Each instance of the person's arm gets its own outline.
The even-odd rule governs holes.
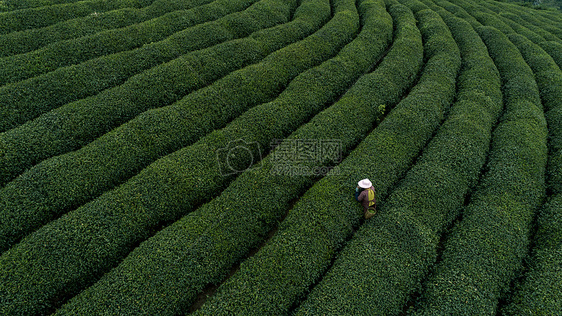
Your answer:
[[[361,192],[357,186],[355,192],[355,197],[356,201],[360,202],[358,198]]]

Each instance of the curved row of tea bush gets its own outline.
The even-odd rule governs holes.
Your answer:
[[[245,11],[231,14],[218,20],[198,25],[179,32],[164,40],[138,49],[100,57],[80,64],[61,68],[46,74],[19,82],[0,87],[0,132],[13,128],[44,113],[68,103],[76,101],[97,94],[101,91],[117,86],[133,76],[163,63],[169,62],[191,52],[250,35],[252,32],[281,23],[287,22],[294,9],[294,2],[281,13],[272,1],[259,1]],[[305,36],[296,29],[296,35]],[[238,28],[233,28],[230,24],[236,24]],[[246,4],[248,0],[240,0]]]
[[[485,173],[469,204],[463,210],[462,219],[451,231],[444,242],[442,261],[435,266],[420,299],[415,315],[433,315],[470,314],[487,315],[495,313],[499,302],[522,267],[522,259],[526,256],[531,225],[535,211],[545,197],[545,169],[547,158],[546,138],[547,128],[537,86],[532,72],[517,49],[503,33],[491,27],[484,26],[476,29],[485,43],[501,75],[505,110],[493,134],[491,149]]]
[[[562,142],[562,127],[560,123],[562,119],[562,73],[551,57],[546,54],[541,48],[518,35],[508,35],[511,42],[515,44],[533,71],[535,75],[545,109],[549,132],[549,158],[547,171],[548,189],[553,195],[537,214],[536,221],[537,232],[534,237],[530,255],[530,263],[522,281],[515,287],[514,292],[509,298],[510,303],[502,309],[503,315],[555,315],[562,309],[562,280],[560,272],[562,265]]]
[[[560,69],[554,61],[541,47],[534,44],[524,37],[516,34],[509,34],[508,38],[518,49],[527,63],[533,71],[540,93],[540,95],[544,109],[549,131],[549,159],[547,177],[550,191],[554,194],[562,193],[562,127],[560,127],[560,114],[562,110],[562,73]]]
[[[497,28],[504,33],[513,32],[513,29],[498,28],[499,24],[500,23],[490,24],[490,20],[499,20],[498,15],[493,11],[484,7],[482,2],[477,2],[477,3],[467,0],[451,0],[455,3],[467,10],[472,15],[479,19],[481,23],[492,26]],[[558,41],[560,39],[551,33],[540,27],[534,28],[528,22],[521,26],[531,27],[537,34],[548,40],[553,40]],[[487,17],[487,22],[484,22],[485,17]],[[477,16],[483,16],[480,18]],[[503,26],[505,28],[505,22]]]
[[[471,2],[466,0],[451,0],[455,3],[460,6],[476,19],[480,24],[487,25],[491,26],[499,30],[505,34],[514,33],[514,30],[507,24],[500,19],[499,16],[492,11],[482,6],[478,3]]]
[[[562,42],[558,41],[546,41],[540,34],[544,35],[544,30],[539,27],[522,23],[518,23],[522,20],[518,17],[514,18],[511,22],[509,21],[501,15],[499,16],[503,22],[499,21],[494,17],[487,19],[483,18],[481,14],[476,14],[481,17],[480,20],[483,24],[494,27],[507,34],[521,34],[523,35],[535,43],[540,45],[542,49],[548,53],[561,68],[562,64]],[[547,39],[554,37],[550,34],[545,34]],[[482,24],[478,23],[474,24],[473,22],[473,27],[477,27]],[[464,10],[460,6],[458,10]],[[508,23],[510,27],[505,27]]]
[[[218,0],[213,2],[187,10],[174,11],[154,19],[122,28],[109,30],[78,38],[54,43],[35,51],[24,54],[7,57],[0,59],[0,85],[16,82],[30,78],[67,66],[77,64],[102,56],[114,54],[123,51],[129,51],[147,44],[161,41],[176,33],[188,28],[210,21],[219,20],[214,22],[231,32],[239,32],[243,27],[238,23],[240,18],[255,20],[253,16],[246,12],[232,14],[233,12],[245,10],[257,0],[240,0],[234,1]]]
[[[12,11],[32,8],[62,4],[66,4],[76,2],[81,0],[3,0],[4,9],[0,9],[0,12],[3,11],[7,12]]]
[[[148,69],[170,61],[190,52],[249,35],[253,32],[286,21],[286,12],[279,12],[286,10],[286,5],[282,9],[266,1],[259,1],[243,12],[237,12],[226,16],[214,21],[197,25],[176,33],[162,41],[150,44],[137,49],[99,57],[80,64],[61,68],[49,73],[5,86],[0,87],[0,110],[5,114],[0,122],[0,130],[3,131],[16,126],[54,108],[98,93],[103,90],[111,88],[122,83],[132,76]],[[237,4],[244,8],[256,0],[242,0]],[[208,6],[220,5],[216,1]],[[226,7],[232,7],[233,3],[229,3]],[[269,15],[269,19],[261,15]],[[294,4],[290,10],[294,10]],[[198,7],[194,11],[202,9]]]
[[[37,49],[51,43],[89,35],[106,30],[120,28],[155,18],[166,13],[178,10],[187,10],[197,6],[204,5],[214,0],[156,0],[149,6],[142,8],[125,8],[102,13],[94,13],[84,17],[69,20],[41,28],[27,30],[0,35],[0,57],[4,57],[29,52]]]
[[[330,12],[323,15],[313,16],[307,15],[290,23],[255,32],[250,37],[229,41],[201,50],[192,52],[132,77],[120,86],[106,90],[95,96],[73,102],[48,112],[25,124],[0,134],[0,150],[6,153],[0,160],[0,184],[4,184],[12,179],[28,168],[47,158],[80,148],[118,125],[151,108],[160,107],[171,104],[191,92],[208,85],[215,80],[233,71],[261,60],[270,53],[304,37],[313,32],[328,18]],[[264,0],[263,4],[253,7],[252,14],[261,13],[259,20],[246,18],[250,23],[249,28],[255,28],[284,22],[292,11],[290,7],[297,1],[282,2],[281,6],[287,10],[283,13],[269,11],[274,7],[279,11],[278,0]],[[15,110],[24,111],[26,107]],[[224,32],[229,32],[221,27]]]
[[[505,22],[507,23],[519,33],[517,29],[523,27],[531,31],[536,34],[531,37],[527,35],[528,31],[525,31],[525,33],[521,33],[530,39],[537,44],[541,42],[546,41],[545,37],[551,39],[558,40],[554,36],[538,26],[532,25],[522,19],[517,15],[513,13],[509,12],[501,12],[498,16]],[[520,26],[518,27],[514,27],[514,23]]]
[[[442,8],[453,14],[458,17],[470,23],[473,28],[482,25],[478,21],[465,10],[459,6],[448,1],[444,0],[421,0],[425,3],[430,6],[432,2]]]
[[[545,39],[550,40],[561,41],[560,36],[561,29],[554,26],[552,22],[544,18],[530,14],[528,10],[521,11],[511,9],[515,6],[504,6],[504,8],[498,9],[496,4],[494,2],[496,1],[485,1],[483,2],[478,2],[481,6],[493,11],[496,13],[495,9],[500,10],[504,12],[512,13],[511,17],[515,16],[517,21],[520,25],[528,28],[534,32],[544,37]]]
[[[373,181],[379,201],[384,198],[389,190],[407,169],[443,118],[444,112],[454,97],[456,72],[460,65],[459,52],[452,38],[442,33],[447,28],[439,28],[421,14],[416,16],[420,21],[419,27],[424,37],[425,56],[428,60],[419,82],[408,95],[390,113],[337,168],[342,172],[325,177],[318,182],[295,204],[272,239],[252,257],[245,261],[237,272],[227,280],[196,314],[219,315],[232,311],[236,314],[246,314],[254,311],[258,314],[269,315],[285,314],[303,298],[328,267],[339,249],[358,225],[362,216],[362,209],[352,197],[352,193],[358,179],[367,177]],[[411,34],[415,21],[410,10],[402,5],[394,4],[389,8],[409,18],[403,30]],[[335,309],[323,313],[340,314]],[[375,77],[375,82],[381,77]]]
[[[23,236],[49,221],[95,197],[132,176],[151,162],[164,155],[194,142],[200,137],[225,124],[254,105],[272,100],[295,77],[303,71],[333,55],[338,48],[337,44],[348,37],[337,40],[330,38],[334,43],[318,43],[322,36],[328,37],[332,28],[290,45],[270,55],[261,62],[234,72],[203,89],[190,94],[176,104],[157,111],[146,112],[79,150],[47,160],[33,167],[0,190],[0,204],[3,210],[0,226],[0,249],[4,250]],[[308,27],[314,27],[330,15],[329,3],[324,0],[324,14],[320,14],[318,1],[307,1],[317,12],[300,13],[295,17],[303,23],[313,22]],[[229,52],[219,51],[220,56],[227,57],[222,61],[233,63],[237,53],[236,46],[226,46]],[[243,43],[242,48],[249,46],[261,47],[259,38],[247,38]],[[272,41],[275,33],[268,33],[267,40]],[[280,38],[278,42],[283,43],[287,38]],[[306,50],[314,46],[314,51]],[[187,81],[180,78],[178,82]],[[296,63],[295,56],[300,58]],[[216,115],[224,111],[224,115]]]
[[[314,174],[293,175],[276,172],[276,164],[283,164],[282,158],[275,158],[297,141],[332,141],[335,156],[328,155],[299,164],[292,161],[286,161],[286,166],[316,168],[322,168],[338,162],[338,156],[359,142],[380,115],[377,111],[378,104],[369,104],[371,91],[362,89],[359,82],[338,102],[314,117],[311,122],[301,127],[271,154],[251,170],[242,174],[215,199],[181,219],[140,245],[116,268],[107,274],[97,283],[84,291],[59,310],[57,315],[72,314],[96,314],[100,312],[119,313],[124,305],[131,311],[152,314],[177,314],[185,310],[208,283],[220,282],[230,267],[245,256],[251,248],[257,245],[289,206],[291,200],[300,195],[313,183]],[[336,97],[342,86],[361,75],[382,54],[392,37],[392,21],[381,0],[373,1],[359,1],[359,9],[364,23],[361,33],[333,59],[298,76],[280,97],[272,102],[278,105],[280,113],[288,111],[284,107],[288,106],[300,112],[309,108],[317,109]],[[269,136],[284,137],[274,130],[284,130],[264,123],[253,129],[254,133],[264,133]],[[268,139],[245,133],[234,135],[249,143],[256,141],[262,146],[269,146]],[[291,125],[299,126],[304,119],[291,115]],[[237,121],[221,131],[226,134],[238,125]],[[108,299],[115,303],[108,311],[105,303]],[[167,258],[180,258],[172,262]],[[345,97],[352,94],[355,98]]]
[[[561,271],[562,263],[562,194],[558,194],[551,197],[538,213],[538,229],[535,235],[534,247],[529,268],[525,275],[522,283],[517,286],[508,304],[501,311],[502,315],[510,316],[531,315],[558,315],[562,309],[562,275]]]
[[[524,26],[518,21],[518,17],[513,14],[509,13],[500,13],[498,16],[501,20],[510,26],[515,32],[515,33],[520,34],[524,36],[533,42],[533,43],[537,44],[547,41],[543,37],[537,34],[532,28],[528,26]]]
[[[10,314],[19,311],[35,314],[43,312],[56,301],[61,302],[97,281],[102,275],[118,263],[140,242],[154,234],[161,226],[176,220],[221,191],[234,176],[223,177],[217,162],[216,146],[226,146],[237,134],[247,131],[259,136],[261,129],[276,122],[276,113],[271,114],[268,103],[256,110],[248,112],[225,130],[213,132],[196,144],[175,152],[153,163],[127,182],[93,201],[42,227],[0,256],[0,292],[6,293],[0,312]],[[342,0],[334,3],[335,17],[311,37],[286,48],[282,66],[295,62],[298,56],[307,59],[309,65],[322,58],[321,54],[327,55],[355,35],[359,24],[354,0]],[[290,107],[288,107],[283,120],[277,120],[278,124],[289,124],[271,132],[275,135],[291,128]],[[41,270],[28,270],[33,267],[41,267]],[[266,120],[261,114],[269,114]],[[314,15],[319,12],[315,11],[308,12]]]
[[[432,0],[436,3],[450,12],[470,22],[472,26],[476,28],[481,25],[475,18],[470,15],[462,8],[456,5],[444,0]],[[562,67],[562,44],[558,41],[545,41],[538,43],[548,54],[552,56],[559,66]],[[534,38],[536,41],[538,36],[549,38],[554,36],[540,28],[527,25],[529,30],[536,33],[536,36],[529,34],[529,31],[525,31],[525,35],[530,39]],[[512,33],[511,30],[508,29],[509,33]],[[516,20],[517,23],[520,20]]]
[[[551,41],[546,41],[548,42],[544,42],[540,43],[541,48],[549,54],[553,59],[561,70],[562,68],[562,43]]]
[[[477,183],[481,169],[485,163],[493,128],[501,111],[502,106],[499,74],[482,41],[467,21],[440,12],[460,47],[463,59],[455,103],[452,107],[447,118],[416,163],[380,208],[379,215],[365,223],[341,252],[331,268],[297,311],[297,315],[333,314],[358,315],[376,311],[377,315],[393,315],[401,312],[413,293],[419,289],[430,268],[436,260],[439,237],[457,215],[472,187]],[[427,10],[418,12],[428,14]]]
[[[141,8],[149,5],[155,0],[90,0],[88,1],[81,1],[74,3],[62,4],[25,9],[8,12],[0,13],[0,34],[6,34],[12,32],[35,28],[43,27],[63,21],[88,15],[94,12],[102,12],[131,7],[136,8]]]
[[[539,15],[541,14],[533,14],[534,12],[521,8],[518,10],[512,10],[517,6],[510,6],[498,3],[494,1],[486,1],[480,4],[489,8],[495,6],[499,6],[502,8],[499,10],[507,11],[511,12],[515,14],[523,20],[527,22],[528,25],[533,25],[538,27],[556,36],[558,40],[562,39],[562,28],[561,24],[554,23],[546,18]],[[558,21],[561,23],[562,21]]]

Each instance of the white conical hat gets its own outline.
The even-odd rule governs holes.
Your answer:
[[[368,179],[364,179],[358,182],[358,186],[362,188],[370,188],[372,185],[371,181]]]

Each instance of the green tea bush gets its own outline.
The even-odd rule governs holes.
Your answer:
[[[81,150],[48,160],[31,169],[0,190],[0,202],[5,210],[1,216],[8,219],[0,224],[0,249],[5,249],[23,236],[63,213],[80,205],[125,180],[156,159],[192,143],[214,129],[222,127],[231,120],[253,106],[273,99],[287,83],[301,72],[333,55],[336,44],[349,38],[347,33],[338,33],[342,38],[338,40],[330,38],[334,45],[326,45],[322,42],[329,34],[324,31],[273,53],[261,62],[233,73],[211,85],[184,98],[181,102],[157,111],[147,112],[100,138]],[[297,19],[313,28],[331,15],[327,3],[323,15],[317,10],[314,15],[298,15]],[[224,62],[233,63],[239,50],[233,45],[217,52]],[[251,45],[260,49],[260,41],[250,38],[240,42],[242,50]],[[29,196],[29,192],[43,192],[33,197]],[[22,220],[31,215],[35,221]],[[198,60],[208,62],[209,55]],[[175,80],[179,83],[187,81],[181,78]],[[294,37],[299,33],[293,32]]]
[[[81,0],[5,0],[4,3],[5,7],[7,7],[6,11],[11,11],[25,9],[47,6],[60,4],[64,4],[73,3]]]
[[[464,8],[468,10],[471,14],[481,15],[483,14],[477,11],[489,13],[488,16],[490,15],[494,16],[495,12],[488,9],[481,5],[484,2],[475,2],[464,0],[456,0],[454,1]],[[536,33],[548,40],[559,40],[559,38],[547,31],[543,27],[533,28]],[[512,30],[506,29],[504,24],[500,29],[498,27],[500,23],[490,24],[490,20],[494,19],[493,17],[489,17],[487,22],[484,22],[484,19],[477,17],[482,23],[491,26],[498,28],[501,31],[505,33],[513,32]],[[527,22],[521,25],[531,29],[533,26],[532,24]],[[518,14],[520,18],[522,18],[522,14]]]
[[[514,33],[514,30],[507,24],[501,20],[496,13],[476,3],[470,1],[462,0],[455,0],[453,1],[462,7],[470,14],[480,22],[481,24],[491,26],[501,31],[506,34]]]
[[[245,314],[255,310],[259,314],[284,314],[302,298],[328,267],[336,252],[359,223],[363,210],[351,196],[357,180],[366,176],[372,180],[377,190],[379,200],[383,199],[392,185],[400,178],[439,122],[444,110],[454,95],[455,67],[459,67],[461,60],[455,45],[452,41],[439,41],[442,29],[436,29],[432,21],[420,24],[420,29],[429,34],[425,34],[427,51],[440,57],[434,59],[430,56],[419,83],[413,90],[385,119],[338,167],[342,174],[335,174],[320,180],[300,199],[289,213],[272,239],[252,257],[242,263],[240,270],[227,280],[196,314],[217,315],[232,311],[236,314]],[[411,39],[416,32],[415,19],[404,5],[392,4],[389,9],[395,20],[404,21],[397,25],[398,36]],[[398,46],[393,47],[387,58],[402,53]],[[382,65],[375,72],[382,68],[401,64],[385,58],[390,64]],[[324,310],[324,314],[346,314],[334,309]],[[440,50],[434,49],[435,42],[445,44]],[[381,77],[373,76],[371,84],[377,82]],[[437,88],[435,82],[444,82],[444,86]],[[451,64],[444,67],[447,63],[445,56],[451,59]],[[401,40],[397,39],[394,45],[401,45]],[[382,85],[381,90],[389,89]],[[421,59],[421,48],[418,52]]]
[[[7,314],[23,311],[34,314],[44,312],[51,305],[70,297],[94,282],[105,272],[118,263],[137,244],[151,235],[163,225],[177,219],[222,190],[234,176],[222,173],[218,166],[216,149],[226,146],[238,136],[253,135],[259,140],[296,129],[291,116],[305,115],[309,110],[304,103],[300,109],[284,103],[276,107],[270,102],[263,106],[250,111],[224,129],[215,131],[195,144],[165,157],[152,164],[136,176],[116,189],[106,193],[99,198],[48,224],[27,237],[0,257],[0,271],[11,271],[1,274],[0,291],[8,297],[0,307],[0,312]],[[359,24],[354,0],[335,2],[335,14],[332,20],[310,37],[286,48],[283,54],[279,53],[276,60],[281,61],[296,56],[303,57],[302,64],[313,64],[317,60],[323,59],[321,54],[329,54],[355,35]],[[49,247],[37,246],[35,238],[48,242]],[[29,266],[41,266],[45,268],[29,274]],[[325,94],[325,88],[320,88],[314,93],[317,97]],[[92,240],[92,227],[102,239]],[[294,94],[302,98],[302,87],[298,87]],[[330,65],[329,69],[340,69],[340,64]],[[272,132],[261,135],[270,127]],[[24,285],[13,287],[15,283]],[[279,66],[288,66],[279,62]],[[282,113],[279,108],[286,109]]]
[[[544,42],[540,43],[541,48],[547,52],[554,60],[560,69],[562,69],[562,43],[551,41],[546,41],[548,42]]]
[[[125,8],[102,13],[93,13],[84,17],[69,20],[52,25],[47,27],[16,32],[0,35],[0,57],[4,57],[24,53],[38,49],[51,43],[89,35],[106,30],[111,29],[120,28],[155,18],[166,13],[178,10],[185,10],[212,2],[212,0],[192,0],[188,1],[174,0],[156,0],[150,5],[141,9],[133,8]]]
[[[6,153],[0,160],[0,185],[9,181],[26,169],[47,158],[80,148],[118,125],[151,108],[160,107],[173,103],[188,94],[233,71],[263,59],[268,54],[313,32],[329,15],[299,20],[277,28],[258,32],[247,38],[229,41],[209,48],[193,52],[132,77],[123,85],[104,91],[96,96],[69,103],[19,127],[0,134],[0,152]],[[282,15],[274,1],[268,0],[255,8],[262,12],[260,19],[245,19],[258,29],[267,24],[275,24],[287,19],[290,12],[289,7],[297,2],[283,2],[286,10]],[[25,107],[19,107],[5,112],[23,111]],[[292,32],[279,32],[285,27]],[[264,35],[268,37],[266,41],[261,41]],[[223,28],[219,28],[224,32],[229,32]],[[275,10],[275,15],[269,10]]]
[[[551,57],[539,47],[519,35],[510,35],[509,39],[517,46],[522,55],[534,72],[546,112],[545,114],[549,129],[549,158],[547,171],[548,189],[553,195],[537,214],[536,219],[536,229],[531,250],[528,268],[521,281],[517,284],[509,298],[509,302],[502,310],[503,315],[555,315],[562,309],[562,279],[560,275],[560,268],[562,264],[562,232],[561,225],[562,215],[562,184],[561,180],[562,162],[562,129],[559,123],[562,119],[562,73]]]
[[[378,215],[364,224],[340,253],[333,266],[314,289],[297,311],[297,315],[331,314],[352,315],[367,314],[371,311],[378,315],[399,314],[414,291],[420,288],[421,282],[436,258],[436,249],[440,234],[457,214],[471,188],[476,184],[480,170],[485,162],[493,127],[501,110],[501,95],[499,74],[487,52],[486,47],[468,22],[441,12],[461,51],[463,62],[458,80],[457,99],[452,107],[446,120],[426,147],[416,163],[380,208]],[[428,14],[427,10],[418,12],[418,16],[425,13],[436,19],[436,13]],[[424,19],[421,15],[418,19],[423,24]]]
[[[562,194],[557,194],[550,199],[539,212],[537,218],[538,231],[535,235],[534,246],[530,264],[522,282],[515,288],[514,292],[507,305],[502,308],[501,313],[506,316],[517,315],[557,315],[562,309],[562,274],[560,270],[562,265]]]
[[[504,22],[510,26],[516,33],[524,36],[533,42],[533,43],[538,44],[545,41],[543,37],[539,35],[530,28],[521,25],[521,23],[516,22],[518,16],[508,13],[501,13],[497,16]]]
[[[545,114],[549,129],[549,159],[547,177],[550,191],[554,194],[558,194],[562,193],[562,130],[560,126],[562,109],[562,73],[552,58],[539,46],[531,42],[520,35],[514,34],[510,34],[508,37],[512,43],[516,46],[534,73],[537,84],[539,89],[542,102],[544,106]]]
[[[543,200],[545,195],[544,175],[547,156],[546,140],[547,130],[538,90],[533,74],[517,49],[503,33],[491,27],[476,28],[500,72],[505,110],[494,132],[486,170],[468,205],[464,208],[461,221],[455,225],[444,242],[442,261],[435,266],[433,273],[427,282],[418,307],[413,314],[418,315],[487,315],[496,313],[497,305],[522,267],[522,260],[527,253],[530,228],[535,210]]]
[[[234,1],[218,0],[213,2],[187,10],[182,10],[171,12],[159,17],[147,21],[122,28],[109,30],[74,39],[57,42],[35,51],[23,54],[7,57],[0,59],[0,85],[16,82],[37,76],[54,70],[63,67],[76,64],[102,56],[135,49],[147,44],[161,41],[175,33],[202,23],[218,19],[228,14],[245,9],[257,1],[253,0],[240,0]],[[238,13],[224,18],[214,23],[227,27],[230,20],[241,14],[248,16],[248,13]],[[239,29],[233,30],[233,34],[239,33],[248,34],[241,24]],[[251,29],[250,33],[256,29]]]
[[[295,4],[295,0],[285,4],[283,10],[268,0],[257,2],[245,11],[232,14],[217,20],[195,26],[177,33],[165,40],[133,50],[101,57],[76,65],[60,68],[52,72],[34,78],[0,87],[0,131],[5,131],[15,127],[48,111],[74,101],[94,95],[102,91],[116,86],[123,83],[129,78],[146,70],[176,59],[173,63],[177,65],[181,63],[180,57],[191,52],[250,35],[250,33],[288,21]],[[241,22],[237,30],[230,29],[231,20]],[[304,35],[296,29],[295,37],[286,34],[285,38],[289,39]],[[279,46],[278,36],[272,39],[275,48]],[[252,0],[240,0],[245,3]]]
[[[145,7],[151,4],[155,0],[92,0],[90,1],[81,1],[74,3],[62,4],[17,10],[9,12],[0,13],[0,34],[6,34],[12,32],[35,28],[43,27],[67,20],[88,15],[94,12],[104,12],[128,7],[137,8]]]
[[[481,23],[477,20],[464,9],[461,7],[448,1],[444,0],[431,0],[435,3],[441,7],[445,9],[456,16],[470,23],[472,27],[477,27],[481,25]]]
[[[188,307],[206,284],[219,282],[231,266],[246,255],[250,249],[258,244],[290,205],[291,200],[300,195],[313,184],[314,174],[286,174],[276,169],[281,162],[276,160],[281,148],[289,147],[296,142],[312,140],[320,142],[328,140],[338,140],[339,149],[346,152],[363,138],[380,115],[377,104],[371,104],[368,90],[357,90],[355,85],[339,102],[318,114],[308,123],[289,136],[289,140],[279,145],[274,153],[263,160],[260,167],[243,173],[215,199],[176,222],[139,246],[116,268],[59,310],[57,314],[96,313],[101,310],[108,310],[104,303],[109,299],[115,302],[111,312],[118,313],[119,306],[128,306],[131,310],[162,314],[173,310],[176,314]],[[273,102],[281,105],[294,104],[298,109],[315,108],[337,95],[334,91],[342,90],[340,81],[358,77],[382,54],[392,37],[392,21],[386,10],[382,1],[363,1],[358,4],[364,26],[355,40],[349,44],[334,58],[300,75],[289,86],[285,93]],[[314,168],[325,167],[337,162],[337,155],[343,153],[335,151],[336,157],[328,155],[300,163],[290,164],[289,160],[285,166]],[[249,134],[242,136],[249,141],[264,141]],[[271,135],[272,127],[265,127],[260,123],[262,132]],[[164,259],[176,256],[181,253],[181,260],[171,261]],[[292,124],[298,127],[300,119],[293,119]],[[235,123],[224,129],[224,133],[235,127]],[[159,249],[160,255],[149,254],[155,249]],[[124,275],[128,275],[128,281],[122,283]],[[153,276],[145,279],[144,274]],[[346,97],[353,94],[355,98]],[[281,108],[279,112],[287,111]],[[152,282],[158,279],[158,284]]]
[[[504,11],[499,14],[506,17],[507,16],[512,20],[525,27],[531,30],[547,40],[554,41],[560,41],[560,38],[555,35],[551,32],[545,28],[536,24],[531,23],[527,20],[522,18],[523,14],[528,16],[528,12],[520,12],[519,10],[515,10],[511,8],[516,6],[506,6],[500,9]],[[552,22],[545,19],[539,19],[542,21],[538,24],[543,25],[548,24],[552,25]],[[493,1],[488,2],[483,2],[483,4],[489,5],[493,5]]]

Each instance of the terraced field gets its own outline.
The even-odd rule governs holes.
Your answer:
[[[562,315],[562,13],[487,0],[0,0],[0,315]],[[367,221],[353,196],[358,180],[370,178],[376,190],[377,214]]]

